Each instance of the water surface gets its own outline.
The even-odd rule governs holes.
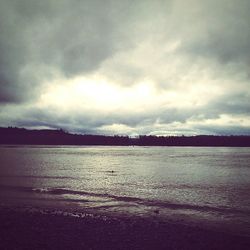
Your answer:
[[[158,221],[168,220],[176,222],[215,228],[222,230],[229,230],[241,233],[250,233],[250,148],[239,148],[185,147],[104,147],[100,146],[94,147],[51,147],[29,146],[0,146],[0,196],[2,205],[46,207],[58,209],[118,214],[128,216],[142,216],[151,217]]]

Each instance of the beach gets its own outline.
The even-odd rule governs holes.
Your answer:
[[[88,214],[78,214],[62,212],[60,213],[47,210],[17,209],[4,207],[0,209],[0,221],[1,225],[0,234],[1,249],[101,249],[197,249],[250,249],[250,237],[209,230],[205,230],[198,227],[193,227],[185,225],[155,221],[148,218],[126,218]]]

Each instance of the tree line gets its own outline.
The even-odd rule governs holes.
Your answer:
[[[122,146],[214,146],[212,147],[221,146],[227,146],[250,147],[250,136],[237,136],[233,135],[229,136],[202,135],[190,136],[161,136],[141,135],[137,137],[122,136],[116,135],[112,136],[102,135],[78,134],[69,133],[61,129],[57,130],[48,129],[40,130],[30,130],[22,128],[9,127],[7,128],[0,128],[0,144],[11,144],[34,145],[99,145]]]

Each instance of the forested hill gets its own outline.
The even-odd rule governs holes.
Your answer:
[[[20,128],[9,127],[7,128],[0,128],[0,144],[46,145],[98,145],[137,146],[206,146],[227,146],[250,147],[250,136],[215,136],[209,135],[187,136],[147,136],[143,135],[133,138],[126,136],[119,136],[89,135],[73,134],[60,130],[51,130],[47,129],[43,130],[31,130]]]

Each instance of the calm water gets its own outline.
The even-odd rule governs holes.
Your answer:
[[[2,205],[45,207],[64,210],[85,211],[130,216],[145,216],[161,221],[165,220],[226,230],[247,234],[250,233],[250,148],[168,147],[30,147],[26,146],[18,147],[0,146],[0,196]]]

